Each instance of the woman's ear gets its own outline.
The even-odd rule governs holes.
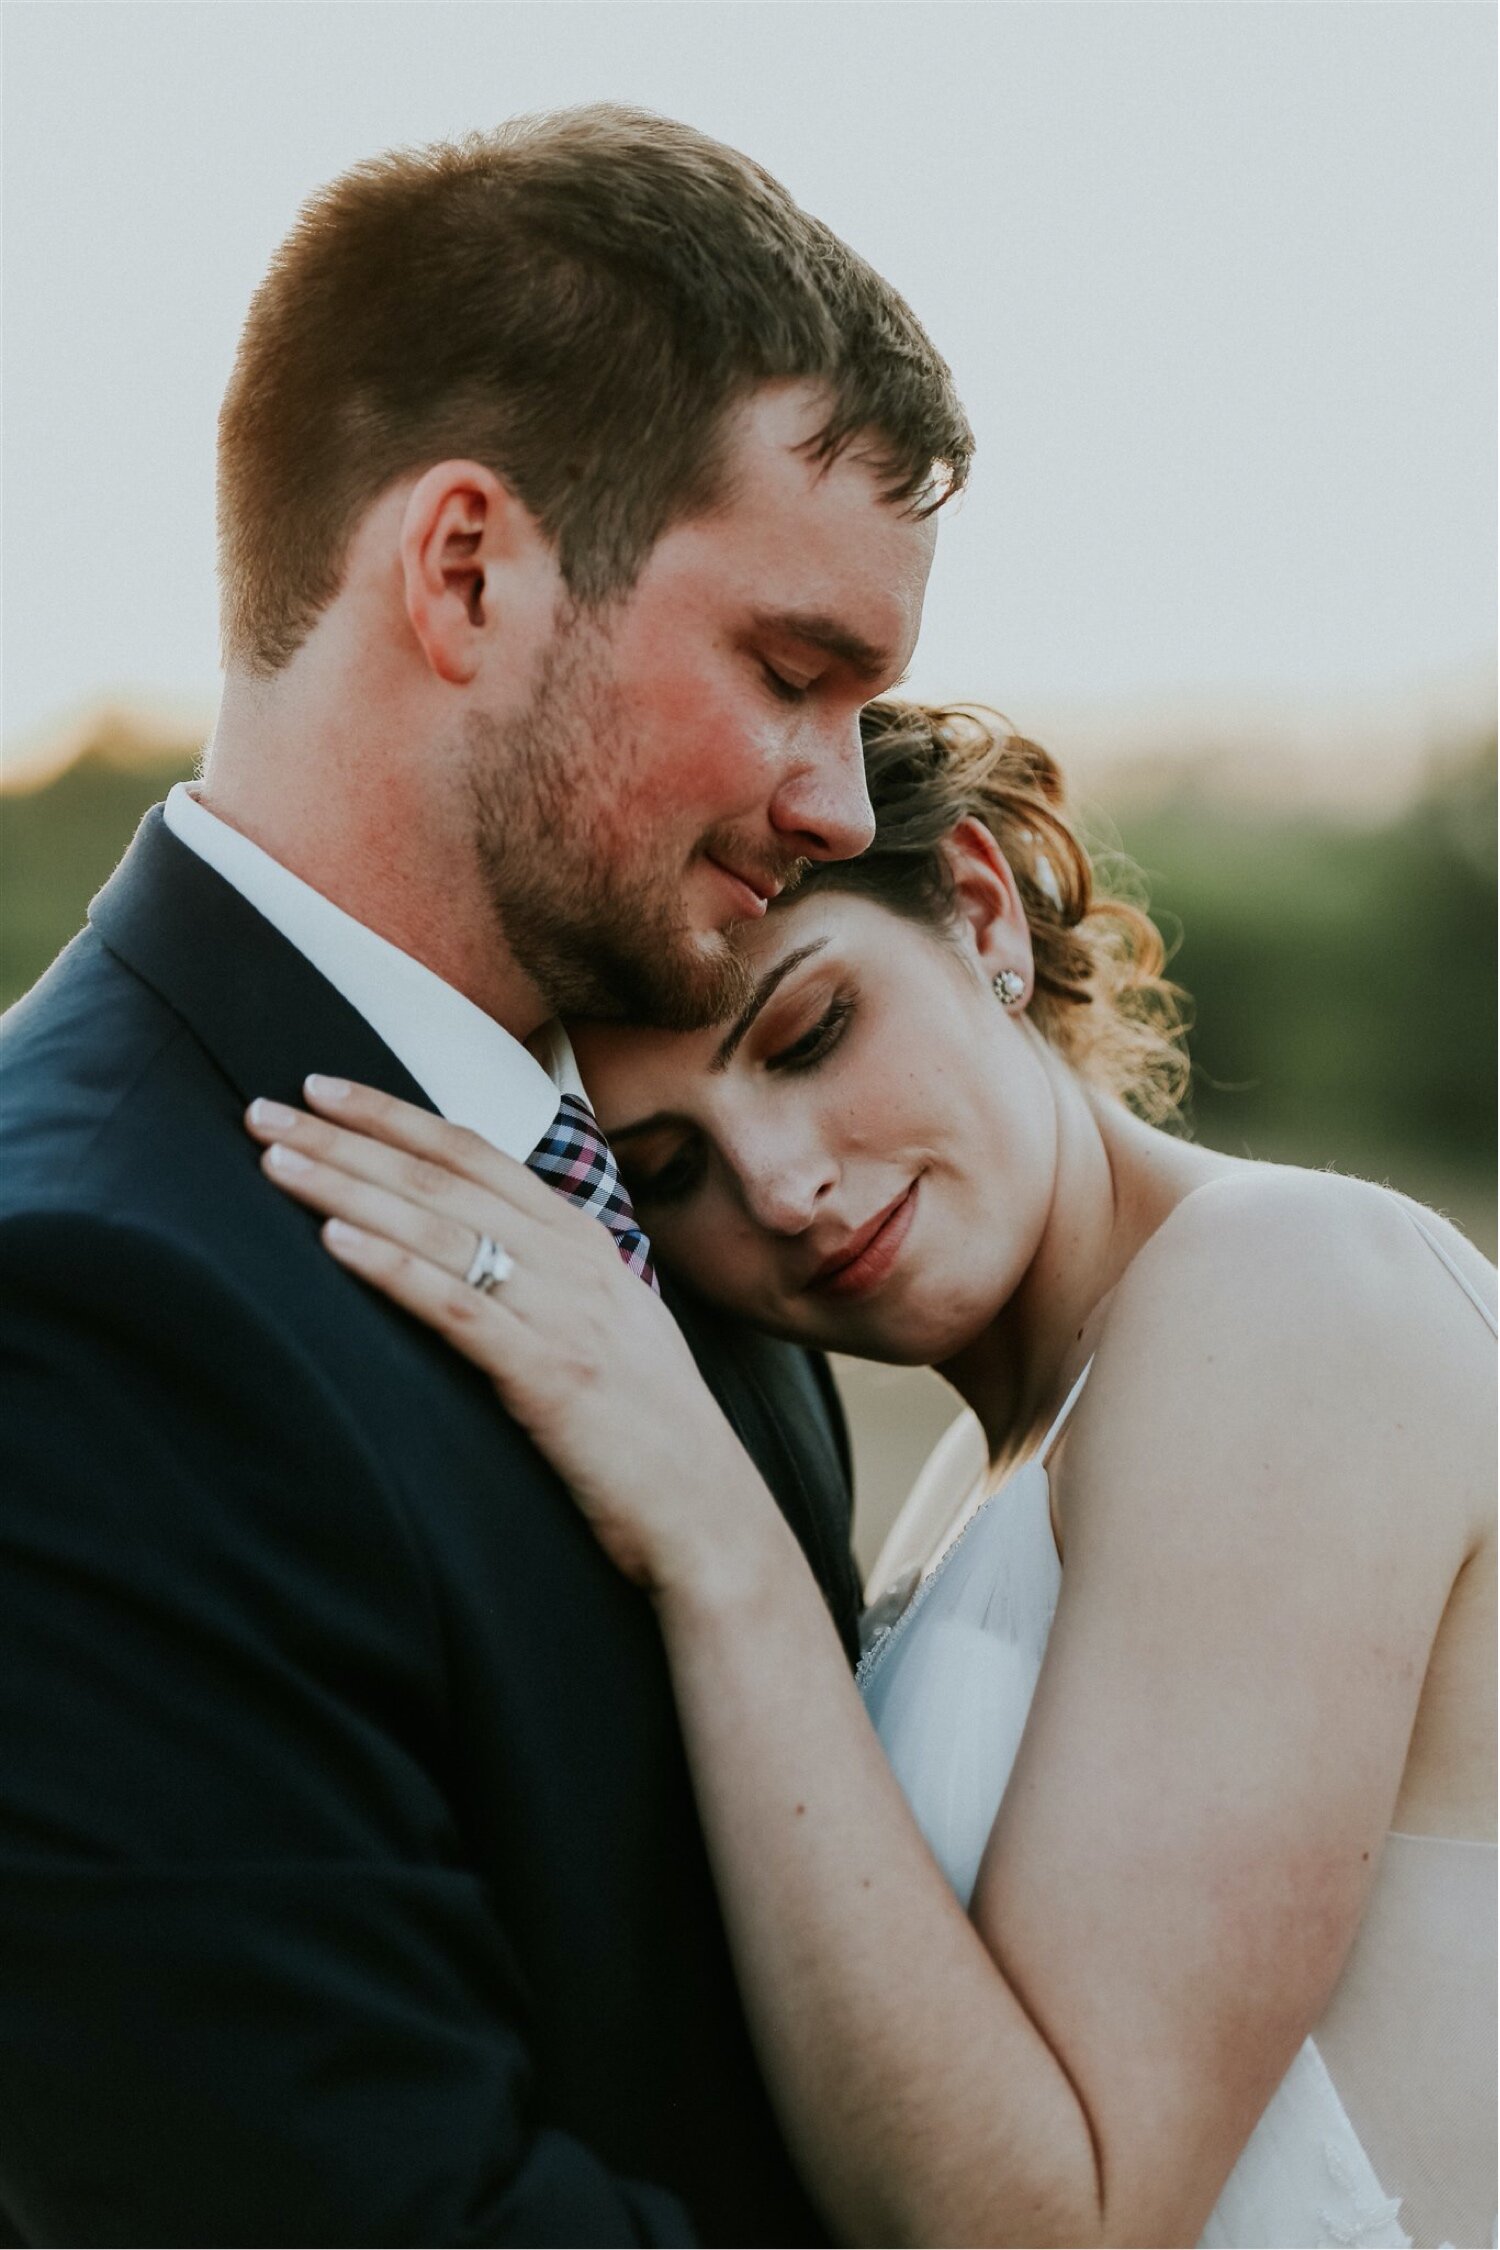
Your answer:
[[[400,563],[407,616],[426,661],[437,677],[452,685],[467,686],[503,641],[525,640],[528,654],[538,632],[548,632],[555,605],[558,575],[553,549],[524,503],[486,467],[473,461],[449,460],[435,464],[417,479],[407,497],[400,527]],[[513,652],[509,672],[518,671]]]
[[[1028,1001],[1035,978],[1030,926],[1010,864],[989,827],[975,816],[963,818],[944,840],[943,848],[953,880],[960,938],[986,982],[993,983],[1004,971],[1022,979],[1022,989],[1006,1004],[1014,1010]]]

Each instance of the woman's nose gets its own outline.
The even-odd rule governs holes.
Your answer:
[[[817,1152],[805,1151],[800,1154],[766,1149],[741,1168],[741,1179],[747,1211],[756,1224],[773,1234],[800,1235],[812,1224],[823,1200],[836,1181],[836,1172],[830,1160]]]

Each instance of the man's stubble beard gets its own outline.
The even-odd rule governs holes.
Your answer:
[[[695,1030],[733,1017],[749,999],[754,979],[728,932],[705,938],[688,927],[680,894],[689,869],[652,850],[653,839],[638,835],[635,777],[647,751],[627,719],[610,673],[606,641],[599,627],[575,614],[558,627],[540,665],[535,690],[524,713],[505,723],[474,712],[467,721],[465,745],[475,847],[493,913],[507,949],[558,1014],[639,1022],[670,1030]],[[716,832],[709,831],[696,849],[713,852]]]

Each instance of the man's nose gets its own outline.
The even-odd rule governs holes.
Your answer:
[[[875,821],[866,783],[862,743],[857,721],[812,729],[797,738],[796,762],[778,787],[770,808],[771,823],[803,859],[840,860],[856,856],[867,848],[875,834]]]

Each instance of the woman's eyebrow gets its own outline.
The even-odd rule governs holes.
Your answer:
[[[757,985],[749,1002],[726,1034],[710,1063],[710,1070],[718,1074],[726,1068],[759,1014],[786,976],[805,961],[825,948],[829,940],[825,937],[793,950],[766,972]]]
[[[762,1009],[784,978],[805,961],[825,948],[829,941],[826,936],[794,950],[771,967],[758,983],[750,1001],[731,1027],[711,1061],[710,1069],[718,1073],[725,1068]],[[681,1125],[687,1122],[680,1113],[666,1110],[654,1112],[642,1119],[610,1129],[607,1137],[611,1146],[666,1126]]]

